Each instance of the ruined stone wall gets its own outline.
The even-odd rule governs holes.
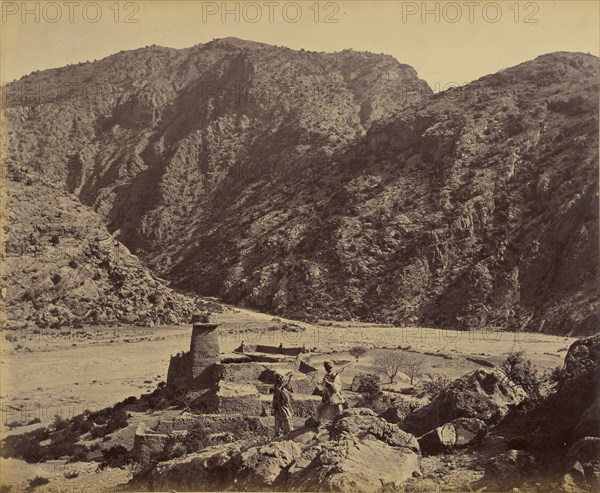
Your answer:
[[[167,375],[167,384],[177,386],[185,386],[188,382],[190,374],[190,365],[191,359],[189,353],[183,353],[185,354],[172,356],[170,362]]]

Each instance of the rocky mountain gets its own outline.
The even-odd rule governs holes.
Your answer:
[[[31,74],[7,87],[9,177],[31,177],[70,193],[95,210],[109,230],[158,275],[187,290],[286,316],[368,320],[470,328],[487,327],[578,333],[597,331],[599,303],[595,280],[598,273],[598,58],[578,53],[554,53],[435,96],[414,70],[389,56],[347,51],[331,54],[307,52],[228,38],[182,50],[153,47],[117,54],[99,61]]]
[[[8,191],[8,211],[5,250],[7,279],[3,294],[6,315],[14,329],[32,324],[42,328],[59,329],[65,325],[122,323],[144,325],[189,323],[195,313],[207,309],[218,310],[219,306],[215,303],[175,292],[150,273],[126,247],[114,239],[91,208],[83,205],[72,195],[27,178],[25,183],[11,182]]]

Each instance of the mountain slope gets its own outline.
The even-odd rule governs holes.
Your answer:
[[[302,52],[229,38],[182,50],[154,47],[118,54],[98,62],[33,74],[10,86],[7,109],[10,174],[29,172],[68,190],[95,209],[112,232],[157,273],[172,280],[176,286],[287,316],[349,318],[470,328],[489,327],[580,333],[598,330],[598,217],[597,170],[598,58],[576,53],[553,53],[434,97],[413,69],[388,56],[348,51],[331,54]],[[70,88],[67,93],[31,96],[30,91],[47,83]]]
[[[4,314],[14,328],[30,324],[43,328],[59,328],[66,325],[123,323],[144,325],[189,323],[196,312],[206,309],[221,310],[217,304],[175,292],[153,276],[128,249],[113,238],[93,210],[83,205],[72,195],[35,181],[25,176],[23,182],[11,182],[8,188],[8,223],[5,229],[6,290],[4,294]]]
[[[401,111],[395,117],[375,123],[364,138],[326,163],[318,176],[285,175],[227,195],[227,208],[208,232],[210,250],[200,255],[192,250],[172,273],[187,286],[200,285],[209,292],[212,281],[229,301],[246,303],[280,313],[342,318],[357,318],[399,323],[416,322],[450,327],[540,330],[558,333],[585,333],[597,331],[600,305],[598,295],[598,58],[580,54],[559,53],[545,56],[433,98],[419,106]]]

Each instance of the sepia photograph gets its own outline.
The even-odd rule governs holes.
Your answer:
[[[600,212],[599,195],[600,3],[595,0],[404,1],[400,0],[74,0],[0,0],[0,493],[227,492],[452,493],[600,493]]]

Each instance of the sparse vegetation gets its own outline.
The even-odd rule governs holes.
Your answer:
[[[369,350],[363,346],[353,346],[349,351],[349,352],[357,361],[362,356]]]
[[[539,397],[542,381],[538,373],[534,367],[530,359],[526,355],[525,351],[517,351],[515,352],[510,352],[502,363],[501,368],[512,381],[519,385],[527,392],[530,397]]]
[[[383,393],[380,386],[380,378],[378,375],[370,374],[362,374],[357,376],[358,380],[358,385],[356,390],[362,394],[364,403],[371,404],[375,402],[383,397]]]
[[[393,384],[398,374],[404,366],[405,358],[406,353],[399,350],[390,350],[385,352],[383,356],[379,360],[379,364],[380,368],[385,374],[388,378],[388,383]]]
[[[422,394],[430,398],[431,399],[437,396],[447,389],[452,382],[453,381],[443,374],[427,374],[425,379],[420,383]]]
[[[410,380],[410,384],[414,385],[415,378],[421,375],[423,371],[424,365],[426,360],[426,356],[415,352],[410,352],[405,356],[403,363],[403,367],[405,368],[405,372]]]

